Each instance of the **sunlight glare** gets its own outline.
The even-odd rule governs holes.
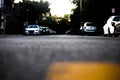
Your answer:
[[[70,1],[71,0],[44,0],[42,1],[47,1],[51,4],[50,5],[51,10],[50,11],[53,16],[55,15],[60,17],[64,17],[65,14],[71,14],[71,9],[75,8],[75,4],[74,6]],[[19,1],[23,1],[21,0],[16,0],[13,2],[18,3]],[[33,1],[41,1],[39,0],[30,0]]]
[[[54,15],[60,16],[63,17],[65,13],[66,14],[71,14],[71,9],[75,8],[74,7],[73,3],[72,5],[71,2],[68,0],[46,0],[48,1],[52,4],[50,6],[51,10],[51,14]]]

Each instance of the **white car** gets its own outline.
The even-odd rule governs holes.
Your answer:
[[[120,16],[110,16],[110,17],[107,21],[105,25],[103,27],[104,35],[110,35],[108,36],[114,35],[115,31],[115,26],[119,24],[120,24]]]
[[[25,33],[26,35],[31,34],[41,34],[42,28],[40,26],[36,25],[28,25],[25,29]]]
[[[96,34],[97,30],[97,29],[96,25],[92,22],[85,22],[82,26],[81,24],[80,30],[82,33],[83,34],[93,33]]]

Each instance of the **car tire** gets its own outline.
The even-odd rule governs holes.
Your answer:
[[[120,35],[120,24],[117,24],[115,27],[115,37],[119,37]]]

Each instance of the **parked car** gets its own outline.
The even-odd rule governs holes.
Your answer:
[[[25,27],[25,35],[32,34],[41,34],[42,29],[41,26],[35,25],[27,25],[29,26]]]
[[[56,31],[55,31],[51,29],[50,30],[50,34],[56,34]]]
[[[117,34],[119,31],[120,33],[119,29],[120,31],[118,24],[120,24],[120,16],[110,16],[106,23],[103,27],[104,35],[107,36],[105,35],[111,36]],[[116,30],[117,30],[117,31],[116,32]]]
[[[48,27],[41,27],[42,29],[42,34],[47,34],[47,31]]]
[[[80,31],[82,34],[88,34],[90,33],[95,34],[97,33],[97,25],[96,27],[95,23],[91,22],[85,22],[85,24],[84,22],[82,26],[81,24]]]

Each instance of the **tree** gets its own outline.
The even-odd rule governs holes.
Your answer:
[[[66,14],[66,16],[65,14],[63,18],[61,17],[60,16],[58,22],[57,27],[57,32],[60,34],[65,34],[65,33],[69,28],[70,30],[70,26],[69,15]]]
[[[19,11],[22,17],[22,20],[27,21],[28,21],[33,24],[33,22],[34,24],[37,19],[38,21],[39,16],[42,16],[42,14],[45,14],[50,12],[49,5],[49,4],[46,0],[45,2],[41,0],[40,1],[40,2],[26,0],[22,0],[24,1],[18,4],[20,8],[20,10]]]
[[[73,32],[76,32],[78,30],[80,21],[80,14],[81,16],[80,11],[80,0],[74,0],[71,2],[77,6],[75,7],[77,8],[73,9],[73,13],[70,17],[71,21],[71,27]]]

